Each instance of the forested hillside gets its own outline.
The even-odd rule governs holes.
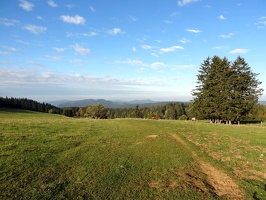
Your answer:
[[[57,108],[57,107],[47,103],[40,103],[36,101],[30,99],[24,98],[16,98],[10,97],[12,98],[5,97],[7,98],[0,97],[0,107],[5,107],[12,108],[29,110],[33,111],[49,113],[57,114],[61,114],[62,112],[63,111],[59,108]]]

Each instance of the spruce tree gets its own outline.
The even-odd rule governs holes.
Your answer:
[[[245,118],[257,102],[259,97],[262,93],[263,89],[257,87],[262,83],[256,79],[258,74],[253,73],[248,65],[243,58],[239,57],[232,63],[225,57],[222,59],[217,56],[209,57],[201,64],[197,78],[197,84],[196,89],[191,93],[194,97],[192,108],[197,118],[208,119],[212,121],[219,122],[222,120],[228,122],[235,121],[239,121]]]

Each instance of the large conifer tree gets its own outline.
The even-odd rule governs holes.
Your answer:
[[[248,65],[243,58],[239,57],[233,62],[229,62],[227,58],[222,59],[216,55],[211,58],[208,57],[201,65],[197,77],[197,84],[196,89],[193,90],[192,94],[194,97],[192,109],[197,117],[203,119],[209,119],[213,121],[219,121],[221,120],[229,122],[234,121],[239,121],[245,118],[257,102],[259,97],[262,93],[264,89],[258,88],[261,82],[256,79],[258,74],[253,73]]]

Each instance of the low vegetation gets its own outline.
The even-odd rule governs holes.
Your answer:
[[[0,108],[0,199],[155,199],[265,199],[266,195],[266,157],[266,145],[265,124],[253,125],[231,126],[209,124],[202,121],[193,122],[184,120],[156,120],[124,119],[92,120],[84,118],[70,118],[59,115],[54,115],[29,111]],[[229,187],[219,182],[225,182],[232,189],[225,189]]]

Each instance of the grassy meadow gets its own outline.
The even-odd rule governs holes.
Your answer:
[[[221,188],[214,186],[219,180],[212,181],[209,177],[217,177],[202,169],[211,165],[210,171],[219,172],[235,183],[239,190],[240,199],[266,199],[266,127],[259,125],[218,125],[201,122],[161,120],[118,119],[110,120],[96,120],[73,118],[69,118],[59,115],[46,114],[28,111],[0,108],[0,199],[231,199],[235,196],[224,194]]]

